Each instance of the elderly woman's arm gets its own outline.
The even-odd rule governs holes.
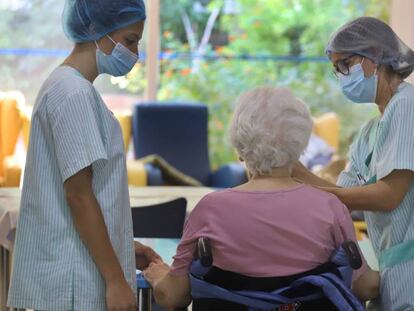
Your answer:
[[[374,271],[369,269],[365,273],[352,283],[352,290],[358,298],[362,301],[366,301],[371,300],[377,298],[379,294],[380,278],[378,271]]]
[[[169,273],[170,269],[168,265],[161,262],[151,263],[148,268],[144,272],[144,276],[151,285],[153,289],[156,302],[160,305],[167,308],[174,307],[185,307],[189,305],[191,301],[190,288],[190,283],[188,274],[181,276],[174,276]]]

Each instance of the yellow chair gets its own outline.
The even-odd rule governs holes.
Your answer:
[[[132,186],[147,186],[148,182],[147,177],[147,173],[143,162],[136,160],[129,160],[131,161],[127,161],[127,166],[128,184]]]
[[[358,241],[363,240],[364,236],[367,236],[367,226],[366,222],[362,221],[355,221],[353,222],[354,226],[356,235],[356,237]]]
[[[17,187],[19,184],[21,173],[21,169],[13,157],[14,152],[22,126],[21,114],[20,109],[24,102],[24,98],[21,93],[13,92],[0,93],[0,185],[6,187]]]
[[[20,183],[22,168],[13,156],[14,152],[20,133],[22,133],[25,146],[28,149],[30,133],[30,123],[32,111],[31,107],[24,106],[24,99],[23,95],[15,92],[8,92],[6,93],[0,93],[0,186],[7,187],[18,187]],[[135,186],[147,186],[147,175],[145,167],[143,163],[139,161],[132,160],[127,162],[128,178],[129,184]],[[125,112],[116,112],[115,116],[120,123],[126,152],[127,152],[130,144],[131,136],[131,113]]]
[[[131,125],[131,121],[132,115],[131,117],[131,112],[125,111],[118,111],[113,113],[120,124],[122,132],[124,142],[125,152],[127,152],[129,148],[131,136],[131,130],[132,132]]]
[[[26,149],[27,149],[29,145],[30,129],[30,125],[32,110],[34,108],[30,107],[27,107],[22,108],[21,111],[22,129],[23,139]]]
[[[338,117],[334,112],[329,112],[319,117],[314,119],[314,128],[313,130],[314,134],[318,136],[324,140],[328,144],[333,147],[336,152],[339,146],[339,142],[340,122]]]
[[[136,160],[129,160],[127,162],[128,184],[134,186],[147,186],[147,173],[145,168],[144,163]],[[122,132],[125,149],[126,154],[127,153],[130,145],[132,128],[132,117],[131,112],[127,111],[117,111],[113,113],[120,124]]]

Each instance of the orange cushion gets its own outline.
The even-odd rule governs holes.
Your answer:
[[[338,116],[334,113],[327,113],[314,119],[314,128],[313,130],[315,134],[321,138],[328,144],[331,146],[337,151],[339,146],[339,139],[340,125]]]
[[[147,174],[144,163],[140,161],[135,160],[131,160],[127,162],[128,184],[134,186],[147,186]]]
[[[4,161],[4,165],[5,175],[4,180],[2,186],[5,187],[19,187],[22,169],[20,165],[16,163],[15,159],[11,156],[12,157],[7,157]]]
[[[127,152],[129,147],[131,136],[131,113],[129,112],[115,112],[114,114],[117,119],[119,122],[121,127],[123,138],[125,150]]]

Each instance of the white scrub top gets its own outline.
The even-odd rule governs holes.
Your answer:
[[[414,171],[414,86],[404,81],[387,106],[382,117],[375,118],[363,127],[356,140],[351,146],[349,167],[339,176],[338,185],[344,187],[358,187],[361,183],[357,175],[361,175],[366,182],[379,180],[387,176],[394,170],[409,170]],[[365,218],[368,225],[368,232],[375,252],[378,258],[385,251],[396,245],[414,240],[414,185],[413,183],[398,208],[390,212],[364,212]],[[381,269],[380,274],[381,275],[379,309],[385,311],[414,310],[414,260]]]
[[[20,211],[15,244],[12,276],[8,304],[13,307],[40,310],[106,310],[105,283],[87,249],[81,240],[74,226],[70,210],[65,198],[64,181],[84,168],[92,165],[93,173],[93,189],[102,211],[111,242],[130,287],[135,291],[135,261],[133,241],[132,223],[127,180],[125,155],[120,125],[105,105],[94,86],[72,67],[63,66],[56,69],[45,82],[41,89],[34,107],[31,124],[30,141],[25,169]]]

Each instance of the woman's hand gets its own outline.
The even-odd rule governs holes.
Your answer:
[[[106,295],[107,311],[135,311],[137,307],[137,303],[136,298],[130,286],[125,279],[117,280],[116,281],[108,282],[106,286]]]
[[[305,176],[307,176],[311,173],[310,172],[300,161],[298,161],[293,165],[292,170],[292,177],[293,177],[300,180],[306,179]]]
[[[140,270],[144,270],[151,262],[162,261],[161,257],[151,248],[140,243],[136,241],[134,241],[135,253],[136,265],[136,269]]]
[[[360,300],[365,301],[371,300],[377,298],[379,294],[380,282],[380,276],[378,271],[369,270],[363,274],[363,275],[353,282],[352,287],[353,291]]]
[[[153,293],[157,304],[172,310],[171,306],[178,307],[184,307],[189,305],[191,301],[190,283],[188,274],[177,276],[173,276],[169,273],[170,267],[166,264],[160,261],[156,261],[151,263],[143,272],[144,277],[150,284],[153,289]]]
[[[161,261],[157,261],[150,263],[150,264],[143,272],[143,274],[145,278],[151,285],[154,288],[160,280],[162,280],[168,273],[170,268],[168,265]]]
[[[306,184],[311,185],[317,187],[335,187],[336,185],[315,175],[299,161],[297,161],[293,166],[291,175],[297,182]]]
[[[320,190],[331,193],[337,196],[339,196],[341,191],[341,188],[329,187],[318,187]]]

